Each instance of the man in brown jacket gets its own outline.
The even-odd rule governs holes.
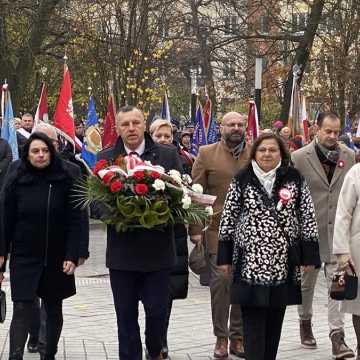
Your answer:
[[[332,276],[336,268],[336,260],[332,253],[333,234],[335,217],[338,199],[345,175],[355,162],[354,152],[343,145],[338,144],[338,138],[341,127],[340,119],[333,113],[327,112],[320,115],[317,122],[317,127],[316,139],[303,148],[292,153],[292,160],[295,166],[305,178],[310,188],[311,194],[316,212],[319,234],[320,255],[322,260],[328,285],[330,285]],[[306,348],[316,348],[316,342],[312,332],[311,320],[314,291],[319,269],[302,274],[302,304],[298,308],[300,320],[300,333],[302,346]],[[344,316],[340,311],[339,302],[328,297],[328,318],[332,348],[333,358],[342,359],[353,357],[354,353],[346,344],[344,340]]]
[[[247,116],[234,112],[228,112],[223,118],[220,129],[221,133],[221,140],[217,143],[201,147],[192,169],[193,182],[202,184],[205,193],[217,196],[214,206],[214,216],[211,224],[203,236],[201,227],[192,226],[189,231],[192,242],[197,243],[206,239],[208,252],[208,260],[210,267],[210,284],[212,315],[214,334],[217,338],[214,354],[215,358],[219,359],[228,358],[228,338],[230,338],[230,353],[242,357],[244,356],[241,311],[239,305],[232,305],[230,315],[230,326],[228,325],[230,304],[230,289],[231,279],[218,270],[216,263],[218,244],[218,229],[221,215],[228,187],[233,177],[249,160],[250,147],[245,142],[245,131],[247,123]]]

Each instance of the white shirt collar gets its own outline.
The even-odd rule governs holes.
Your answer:
[[[129,149],[124,143],[124,147],[127,154],[132,153],[130,152],[135,152],[140,156],[144,153],[145,149],[145,139],[143,139],[142,143],[134,150]]]

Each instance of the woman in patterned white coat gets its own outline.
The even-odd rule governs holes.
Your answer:
[[[353,263],[358,276],[360,279],[360,180],[360,164],[356,164],[347,173],[344,180],[338,201],[337,209],[334,228],[333,247],[333,252],[337,258],[337,262],[340,267],[344,266],[350,261]],[[357,360],[360,360],[360,283],[358,289],[358,294],[355,300],[346,300],[341,302],[341,311],[352,314],[353,324],[357,339]]]
[[[224,273],[233,275],[231,294],[232,303],[242,305],[244,333],[245,356],[247,360],[275,360],[281,333],[282,324],[286,306],[301,303],[300,265],[305,272],[314,266],[320,266],[317,225],[312,201],[308,186],[299,172],[290,165],[289,154],[283,141],[275,134],[264,134],[253,144],[250,164],[234,178],[230,186],[225,203],[219,230],[218,265]]]

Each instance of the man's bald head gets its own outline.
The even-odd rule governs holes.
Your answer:
[[[246,121],[247,121],[247,115],[232,111],[227,113],[223,116],[221,124],[223,124],[229,121],[229,120],[236,119],[242,119]]]

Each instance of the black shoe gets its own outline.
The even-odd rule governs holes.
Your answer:
[[[44,355],[40,355],[40,360],[55,360],[55,356]]]
[[[29,342],[27,344],[27,349],[29,353],[35,353],[39,352],[38,348],[38,344],[37,343],[33,343]]]

